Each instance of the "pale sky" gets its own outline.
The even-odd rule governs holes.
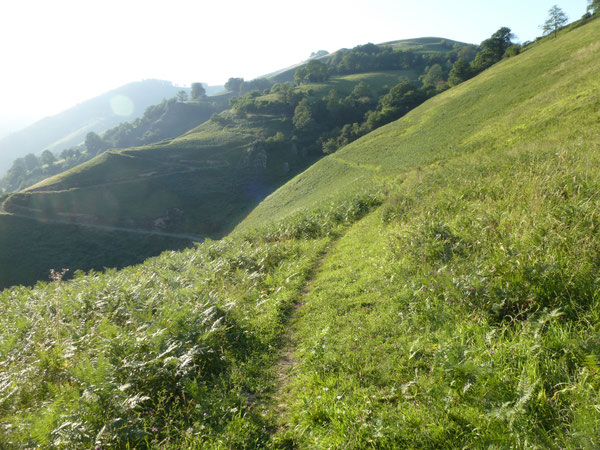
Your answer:
[[[426,1],[390,0],[299,0],[209,1],[195,0],[0,0],[0,121],[9,117],[52,115],[87,99],[130,82],[150,78],[169,80],[183,86],[198,81],[221,85],[230,77],[243,77],[248,80],[304,60],[314,51],[321,49],[331,52],[343,47],[349,48],[359,44],[429,36],[436,36],[478,44],[502,26],[509,26],[521,42],[541,35],[539,25],[543,23],[551,6],[557,3],[573,21],[585,13],[587,0],[430,0]]]

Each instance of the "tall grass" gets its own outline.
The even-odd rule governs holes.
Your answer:
[[[316,212],[300,212],[284,224],[216,242],[209,241],[182,252],[168,252],[141,265],[104,273],[77,274],[73,280],[40,283],[34,288],[16,287],[0,294],[0,446],[84,448],[180,446],[259,446],[267,440],[271,424],[260,415],[259,404],[272,387],[270,368],[274,363],[289,314],[325,245],[337,233],[368,211],[378,201],[372,196],[348,200]]]

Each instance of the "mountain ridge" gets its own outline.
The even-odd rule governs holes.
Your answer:
[[[172,98],[181,88],[174,86],[171,82],[160,80],[145,80],[138,82],[132,82],[82,102],[57,114],[43,118],[32,124],[18,131],[0,139],[0,175],[7,170],[14,159],[24,156],[28,153],[38,153],[45,149],[60,150],[83,142],[87,133],[91,131],[101,132],[124,121],[133,119],[141,115],[147,107],[160,102],[163,98]]]

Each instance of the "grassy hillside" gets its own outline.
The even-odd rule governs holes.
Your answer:
[[[460,48],[464,46],[468,46],[472,45],[460,42],[447,39],[432,37],[419,38],[393,41],[377,44],[381,46],[390,47],[395,50],[410,50],[420,54],[430,54],[437,53],[444,54],[456,48]],[[283,70],[278,71],[271,75],[269,79],[280,83],[294,81],[294,75],[297,69],[307,64],[307,61]],[[320,61],[326,62],[335,57],[336,54],[344,51],[348,49],[342,49],[316,59]]]
[[[5,201],[5,209],[12,213],[41,218],[163,231],[180,232],[217,237],[221,236],[268,193],[286,181],[290,175],[283,168],[283,162],[288,162],[288,170],[300,171],[308,162],[291,153],[291,147],[269,159],[262,171],[251,167],[252,145],[257,135],[274,124],[260,119],[256,124],[251,121],[235,122],[229,128],[210,123],[181,138],[158,145],[123,150],[109,151],[89,162],[37,184],[22,193],[12,195]]]
[[[0,289],[17,284],[31,286],[40,280],[44,281],[48,280],[50,269],[60,270],[64,268],[72,269],[68,276],[73,275],[74,268],[86,271],[94,269],[102,271],[106,268],[120,268],[141,262],[166,250],[177,250],[192,246],[192,241],[189,239],[98,228],[87,227],[36,221],[0,212],[0,268]]]
[[[146,146],[108,151],[89,161],[60,174],[46,179],[20,192],[1,198],[4,210],[20,217],[66,224],[84,224],[219,238],[226,234],[250,212],[261,200],[320,157],[320,152],[311,154],[303,144],[292,140],[293,124],[287,114],[267,109],[277,104],[277,93],[256,98],[267,110],[242,115],[226,112],[178,138]],[[374,92],[388,89],[411,73],[407,70],[333,77],[329,82],[297,88],[298,95],[306,95],[312,99],[319,99],[334,88],[346,96],[362,81]],[[70,259],[70,268],[101,268],[108,260],[95,259],[88,264],[80,265],[83,256]],[[4,240],[3,247],[7,254],[20,251],[17,247],[12,248],[10,240]],[[120,267],[131,262],[130,257],[120,261],[113,258],[111,263]],[[34,265],[24,253],[18,266]],[[272,142],[268,139],[278,133],[284,138]],[[102,239],[101,235],[91,233],[89,239]],[[93,245],[104,246],[104,241],[100,240]],[[16,277],[14,282],[21,282],[24,278]],[[46,262],[50,255],[43,255]],[[168,244],[164,249],[174,248]]]
[[[34,185],[3,199],[2,206],[5,211],[20,217],[65,224],[80,224],[219,238],[231,231],[260,201],[321,157],[374,128],[390,121],[444,88],[444,84],[420,87],[419,78],[433,62],[443,65],[446,78],[462,44],[448,41],[426,39],[409,52],[396,52],[370,44],[347,51],[328,66],[329,74],[320,81],[303,79],[298,87],[288,83],[277,84],[264,80],[242,83],[236,98],[232,93],[212,97],[210,103],[188,104],[165,102],[147,110],[143,118],[107,131],[95,144],[100,152],[104,148],[117,148],[75,167],[75,159],[70,160],[72,169],[40,181],[29,179]],[[173,130],[185,131],[231,99],[232,110],[222,113],[178,138],[142,145],[172,136]],[[398,90],[384,115],[380,103],[394,86],[408,80],[405,99]],[[24,180],[17,177],[12,184],[23,186]],[[220,106],[211,103],[218,97]]]
[[[323,159],[266,199],[241,225],[240,229],[272,219],[281,218],[297,209],[316,203],[322,199],[365,186],[396,183],[413,171],[421,170],[435,162],[447,160],[455,155],[479,151],[492,154],[510,148],[521,148],[543,138],[555,145],[558,139],[589,139],[594,136],[597,116],[592,110],[597,101],[597,88],[594,82],[598,67],[589,60],[598,53],[592,37],[598,21],[584,27],[585,33],[576,30],[527,51],[518,57],[503,61],[481,75],[435,97],[413,111],[399,121],[383,127],[356,141],[334,154]],[[566,122],[562,117],[569,117],[572,122]]]
[[[168,253],[122,271],[78,276],[74,281],[41,283],[33,289],[13,288],[0,293],[0,446],[219,448],[597,448],[600,444],[599,238],[600,140],[598,133],[599,20],[540,44],[431,100],[402,119],[371,134],[318,163],[272,195],[230,237],[178,253]]]

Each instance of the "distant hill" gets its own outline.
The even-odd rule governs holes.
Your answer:
[[[122,122],[132,120],[142,115],[147,107],[159,103],[164,99],[174,97],[181,87],[176,87],[170,81],[154,80],[145,80],[138,82],[133,82],[81,103],[54,116],[44,118],[29,126],[0,140],[0,174],[6,172],[17,157],[21,157],[29,153],[38,153],[46,149],[59,151],[82,142],[89,131],[101,132]]]
[[[411,50],[423,54],[429,54],[437,52],[442,53],[446,53],[454,49],[465,47],[470,47],[476,49],[475,45],[465,43],[437,37],[425,37],[421,38],[391,41],[378,44],[378,46],[390,47],[396,50]],[[276,82],[288,82],[293,81],[295,73],[297,69],[306,65],[312,59],[316,59],[320,61],[325,62],[337,57],[341,54],[348,51],[348,49],[341,49],[332,53],[305,61],[277,71],[264,76]]]
[[[249,85],[257,87],[235,97],[233,92],[209,97],[208,102],[223,103],[231,99],[232,109],[213,115],[212,119],[176,138],[150,144],[134,135],[146,136],[145,127],[119,126],[114,137],[108,131],[102,138],[112,142],[109,150],[82,164],[4,197],[3,209],[18,217],[35,219],[57,227],[78,224],[94,227],[187,235],[216,238],[226,235],[263,199],[327,153],[396,118],[445,88],[442,79],[440,87],[423,85],[419,80],[431,65],[443,66],[442,73],[446,77],[464,44],[446,43],[444,52],[394,52],[369,44],[349,50],[341,56],[350,56],[352,64],[341,66],[340,52],[334,55],[330,76],[316,80],[302,81],[300,85],[263,80]],[[151,133],[160,131],[162,124],[172,128],[171,119],[180,120],[196,105],[175,103],[167,121],[148,121]],[[71,268],[78,268],[77,247],[66,245],[63,253],[73,253]],[[89,267],[101,268],[106,264],[99,253]],[[89,238],[97,242],[105,237],[96,233]],[[148,119],[153,118],[155,110],[148,110]],[[1,244],[11,248],[11,240]]]
[[[0,117],[0,139],[10,135],[30,125],[39,120],[39,117],[17,116],[12,116],[8,117]]]

